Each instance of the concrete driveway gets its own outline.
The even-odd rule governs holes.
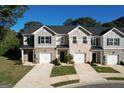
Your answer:
[[[99,75],[89,64],[75,64],[75,68],[79,77],[80,81],[80,83],[90,84],[103,83],[107,82],[107,80],[106,80]]]
[[[50,86],[50,85],[49,81],[51,72],[53,65],[51,64],[39,64],[37,65],[28,73],[13,87],[16,88],[49,88]]]

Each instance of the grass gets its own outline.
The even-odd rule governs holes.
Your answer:
[[[60,76],[65,75],[76,74],[76,72],[74,66],[54,66],[51,73],[51,77]]]
[[[12,86],[14,86],[17,82],[18,81],[28,72],[34,67],[31,66],[27,66],[19,65],[15,65],[15,61],[9,60],[8,59],[8,58],[0,56],[0,85],[8,85],[8,84]]]
[[[105,79],[110,80],[124,80],[124,77],[108,77]]]
[[[75,80],[73,80],[65,81],[53,84],[52,85],[53,87],[57,87],[70,84],[77,83],[79,83],[79,79]]]
[[[102,73],[120,73],[120,72],[110,67],[106,67],[96,66],[92,66],[97,72]]]

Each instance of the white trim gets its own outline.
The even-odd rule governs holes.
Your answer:
[[[91,46],[97,46],[97,41],[96,43],[97,39],[96,41],[97,38],[92,38],[92,40],[91,38],[92,42]],[[94,45],[94,43],[95,43],[95,44]]]
[[[41,30],[45,27],[55,34],[57,34],[55,32],[48,27],[44,25],[37,30],[32,33],[33,34],[34,34]]]
[[[86,31],[91,35],[92,33],[88,31],[88,30],[83,27],[79,25],[80,26],[78,26],[66,34],[69,34],[74,31],[80,27]]]
[[[113,30],[115,30],[122,34],[123,36],[124,34],[124,33],[121,32],[121,31],[114,27],[115,28],[113,28],[101,36],[104,36],[109,32]]]
[[[35,46],[37,47],[33,47],[36,48],[56,48],[56,46]]]
[[[102,48],[105,49],[124,49],[124,48]],[[103,51],[104,51],[104,50],[103,49]]]
[[[21,55],[22,63],[24,63],[24,51],[25,50],[21,49]]]

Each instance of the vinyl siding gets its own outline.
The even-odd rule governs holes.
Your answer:
[[[116,33],[112,31],[109,31],[109,32],[103,35],[103,48],[105,49],[107,48],[112,49],[110,48],[115,49],[124,48],[124,38],[123,38],[119,35]],[[107,38],[120,38],[120,45],[118,46],[119,45],[114,46],[116,45],[110,46],[112,45],[107,46]]]
[[[69,51],[71,54],[80,53],[78,52],[85,53],[86,57],[85,61],[88,62],[86,61],[91,61],[92,59],[92,52],[90,51],[91,47],[91,36],[88,36],[87,35],[87,34],[82,31],[79,29],[75,29],[74,31],[69,34]],[[87,39],[88,42],[85,44],[83,44],[83,38],[82,40],[83,36],[86,36],[87,36]],[[73,36],[76,36],[77,38],[77,43],[75,44],[73,44]]]
[[[56,44],[59,45],[68,45],[69,43],[69,36],[67,35],[57,35],[56,38]],[[65,39],[63,43],[61,43],[61,38],[64,38]]]
[[[34,38],[35,42],[34,46],[35,44],[35,47],[55,47],[56,45],[56,36],[51,33],[45,29],[41,29],[41,30],[36,33],[35,32]],[[51,36],[51,44],[45,44],[47,43],[42,44],[40,44],[42,43],[38,44],[38,36]]]

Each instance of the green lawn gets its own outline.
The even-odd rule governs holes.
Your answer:
[[[96,66],[92,66],[97,72],[102,73],[121,73],[116,70],[110,67],[106,67]]]
[[[31,66],[27,66],[19,65],[15,65],[15,62],[11,60],[8,60],[8,58],[0,56],[0,85],[6,85],[10,84],[11,86],[15,85],[17,81],[18,81],[29,71],[34,67]]]
[[[54,66],[51,73],[51,77],[59,76],[72,74],[76,74],[76,72],[74,66]]]
[[[124,80],[124,77],[107,77],[109,78],[105,78],[108,80]]]
[[[65,81],[53,84],[52,85],[53,87],[57,87],[70,84],[77,83],[79,83],[79,80],[68,80],[70,81]]]

